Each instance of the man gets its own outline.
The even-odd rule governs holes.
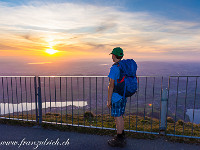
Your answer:
[[[117,132],[117,136],[110,140],[108,140],[108,144],[111,146],[116,147],[122,147],[126,144],[125,137],[124,128],[124,124],[123,115],[125,110],[127,99],[123,99],[123,96],[122,96],[117,93],[113,92],[115,85],[117,85],[117,79],[119,79],[120,75],[120,71],[118,65],[115,65],[119,62],[120,62],[124,55],[123,50],[119,47],[115,47],[111,53],[112,55],[112,59],[114,63],[112,67],[110,68],[110,72],[108,76],[109,77],[108,96],[107,104],[108,108],[111,108],[111,116],[113,116],[115,120]]]

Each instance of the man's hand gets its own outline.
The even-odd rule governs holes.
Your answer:
[[[111,101],[109,99],[107,102],[107,107],[110,108],[111,108]]]

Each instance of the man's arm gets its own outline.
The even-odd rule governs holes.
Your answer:
[[[114,87],[114,80],[110,78],[110,80],[108,88],[108,99],[107,104],[108,108],[111,108],[111,100]]]

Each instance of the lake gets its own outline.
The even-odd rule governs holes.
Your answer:
[[[1,115],[6,114],[12,113],[15,112],[22,112],[22,110],[25,111],[35,110],[35,103],[20,103],[16,104],[8,103],[0,103],[0,105],[1,111],[0,109]],[[50,102],[45,102],[47,103],[43,102],[42,104],[42,108],[51,108],[49,107],[53,108],[58,107],[56,108],[61,108],[61,106],[63,107],[70,106],[72,105],[72,101],[68,101],[66,102],[51,102],[51,106],[50,107]],[[73,101],[73,106],[78,107],[82,107],[87,105],[87,101]]]
[[[193,120],[193,123],[198,124],[200,124],[200,109],[194,109],[194,112],[193,109],[187,109],[186,115],[187,114],[189,117],[191,123]],[[194,115],[194,121],[193,118],[193,113]]]

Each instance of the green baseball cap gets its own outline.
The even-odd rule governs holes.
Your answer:
[[[123,49],[119,47],[115,47],[117,48],[114,48],[112,52],[109,54],[113,54],[119,56],[124,56]]]

